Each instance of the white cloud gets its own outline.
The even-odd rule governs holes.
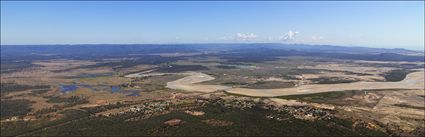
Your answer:
[[[287,41],[288,40],[293,40],[295,37],[299,32],[294,31],[290,30],[287,32],[287,33],[280,37],[279,36],[279,40]]]
[[[237,33],[235,39],[236,40],[242,40],[243,41],[256,39],[257,37],[257,35],[253,33]]]
[[[312,36],[311,39],[315,41],[323,40],[325,38],[322,36]]]

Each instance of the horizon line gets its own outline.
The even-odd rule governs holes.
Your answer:
[[[251,42],[253,43],[245,42],[227,42],[229,43],[224,42],[220,42],[214,43],[215,42],[209,43],[195,42],[191,43],[190,42],[186,43],[89,43],[69,44],[63,44],[65,43],[59,44],[1,44],[0,42],[0,46],[69,46],[88,45],[106,45],[110,46],[115,45],[175,45],[194,44],[198,44],[202,45],[209,44],[271,44],[290,45],[292,46],[297,45],[317,46],[335,46],[339,47],[356,48],[364,48],[383,49],[400,49],[414,51],[421,51],[421,52],[425,51],[425,47],[424,45],[422,50],[416,49],[396,48],[395,47],[391,48],[376,47],[360,46],[348,46],[333,44],[314,44],[294,43],[286,43],[266,42]]]

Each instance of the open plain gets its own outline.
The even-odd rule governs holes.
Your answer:
[[[43,49],[32,51],[23,47],[2,47],[1,84],[1,136],[56,136],[79,135],[83,136],[102,135],[180,135],[213,135],[213,133],[229,133],[225,135],[325,135],[380,136],[420,136],[425,133],[424,78],[424,57],[414,51],[416,56],[402,54],[395,51],[378,50],[375,54],[325,53],[299,50],[288,52],[287,45],[275,46],[264,44],[241,50],[239,44],[231,45],[218,45],[162,45],[170,48],[162,53],[138,53],[157,48],[156,46],[142,45],[113,46],[109,47],[113,56],[106,50],[95,54],[78,52],[58,55],[57,52],[68,51],[67,48],[52,46],[50,50]],[[85,52],[94,47],[81,45],[68,48],[78,48]],[[42,53],[53,52],[50,54],[33,54],[38,52]],[[19,50],[29,52],[15,54]],[[185,50],[175,50],[177,46]],[[353,51],[350,47],[345,51]]]

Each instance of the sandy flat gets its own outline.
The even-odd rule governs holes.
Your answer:
[[[230,87],[219,85],[211,85],[197,84],[195,83],[200,83],[206,81],[214,80],[215,78],[206,74],[198,72],[193,72],[189,73],[185,73],[189,76],[167,83],[167,88],[184,90],[189,91],[209,92],[213,92],[218,90],[222,90],[229,89]]]
[[[299,87],[291,88],[267,89],[258,89],[238,88],[233,88],[225,90],[230,93],[245,95],[250,96],[269,97],[280,96],[291,95],[308,94],[326,92],[334,91],[355,90],[379,89],[424,89],[424,71],[421,71],[408,74],[406,78],[402,81],[398,82],[357,82],[353,83],[333,84],[322,84],[304,85]]]
[[[408,74],[405,79],[399,82],[356,82],[352,83],[330,84],[321,84],[303,85],[298,87],[290,88],[264,89],[235,88],[230,87],[221,85],[213,85],[197,84],[206,81],[214,80],[215,78],[209,75],[203,73],[197,72],[193,72],[179,73],[188,76],[174,81],[168,82],[166,87],[168,88],[188,91],[207,92],[213,92],[219,90],[224,90],[229,93],[244,95],[249,96],[266,97],[270,97],[292,95],[308,94],[326,92],[335,91],[358,90],[386,89],[425,89],[424,82],[424,70],[422,70]]]

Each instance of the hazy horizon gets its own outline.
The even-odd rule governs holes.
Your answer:
[[[231,42],[227,43],[116,43],[112,44],[106,43],[87,43],[67,44],[0,44],[0,46],[70,46],[89,45],[94,45],[99,46],[103,45],[107,46],[120,45],[159,45],[157,46],[166,45],[177,45],[182,44],[180,45],[189,44],[187,45],[194,44],[204,45],[211,44],[248,44],[246,45],[253,44],[280,44],[283,46],[295,46],[299,45],[318,46],[334,46],[352,48],[368,48],[387,49],[400,49],[416,51],[425,51],[425,49],[424,48],[420,49],[410,49],[406,48],[390,47],[389,48],[383,47],[374,47],[358,46],[354,45],[350,46],[341,45],[323,44],[313,44],[293,43],[289,43],[291,44],[285,43],[265,43],[267,42],[262,43],[256,42],[258,43],[240,43],[236,42],[230,43]]]

